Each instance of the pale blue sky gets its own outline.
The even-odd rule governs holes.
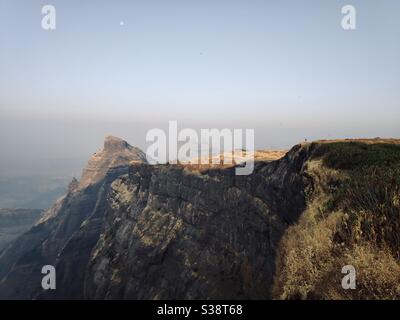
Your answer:
[[[286,148],[304,139],[347,137],[400,136],[400,1],[396,0],[303,0],[195,0],[88,1],[58,0],[0,0],[0,140],[2,171],[7,170],[7,163],[16,165],[15,158],[23,157],[33,165],[41,157],[50,161],[69,158],[85,159],[100,146],[104,135],[110,134],[119,135],[143,149],[146,145],[144,139],[147,128],[167,126],[167,120],[178,120],[182,127],[206,128],[210,127],[255,128],[257,148]],[[344,31],[341,27],[341,7],[350,3],[357,8],[357,31]],[[45,32],[41,27],[41,7],[46,4],[55,5],[57,12],[57,30]]]

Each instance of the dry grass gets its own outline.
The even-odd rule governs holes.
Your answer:
[[[275,278],[275,284],[273,290],[273,297],[280,299],[304,299],[311,298],[314,294],[319,283],[323,280],[326,273],[329,273],[333,266],[334,260],[331,255],[334,246],[333,237],[336,227],[341,216],[341,212],[332,215],[327,219],[312,223],[304,220],[301,225],[294,226],[289,229],[280,244],[279,253],[277,259],[277,272]],[[315,217],[314,212],[308,211],[309,216]]]
[[[382,248],[378,249],[372,244],[367,242],[356,244],[348,250],[344,249],[334,256],[332,270],[326,273],[324,278],[315,290],[315,296],[319,298],[326,299],[400,299],[400,264],[394,259],[389,250]],[[341,286],[341,280],[343,276],[340,272],[341,268],[346,265],[353,265],[356,270],[356,290],[344,290]]]
[[[340,212],[336,212],[317,222],[303,223],[290,228],[281,242],[277,262],[277,271],[272,295],[277,299],[400,299],[400,264],[393,256],[389,248],[379,247],[370,242],[362,241],[349,245],[339,241],[335,237],[346,216]],[[341,270],[344,265],[353,265],[356,270],[356,290],[344,290],[341,286],[342,275]],[[314,217],[315,214],[307,213]]]
[[[389,147],[386,139],[381,145],[362,145],[358,142],[353,144],[334,143],[330,146],[324,145],[322,156],[308,163],[308,172],[315,180],[315,187],[307,208],[296,225],[290,227],[282,239],[278,251],[273,296],[278,299],[400,299],[400,177],[399,160],[400,150],[397,146]],[[356,268],[356,290],[346,290],[341,287],[341,281],[344,276],[341,272],[342,267],[350,264]]]
[[[218,169],[231,168],[243,163],[248,159],[254,159],[254,161],[272,161],[280,159],[286,155],[287,151],[283,150],[258,150],[254,152],[239,151],[231,152],[226,152],[222,154],[218,154],[212,155],[207,158],[199,158],[193,159],[186,161],[180,161],[178,165],[182,166],[191,171],[195,171],[204,172],[210,169]]]

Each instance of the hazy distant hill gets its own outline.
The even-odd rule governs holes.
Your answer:
[[[72,177],[57,178],[38,176],[32,176],[28,177],[0,177],[0,208],[49,208],[55,200],[66,192],[67,187]]]
[[[26,231],[33,226],[34,223],[39,219],[40,215],[43,211],[36,209],[0,209],[0,251],[10,242]]]

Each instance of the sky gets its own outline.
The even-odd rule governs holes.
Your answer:
[[[114,1],[109,0],[0,0],[0,175],[51,172],[55,174],[68,174],[81,168],[93,152],[101,148],[104,137],[110,134],[122,137],[133,145],[146,149],[145,135],[148,130],[157,127],[166,128],[169,120],[177,120],[181,128],[251,128],[255,130],[255,144],[258,149],[286,149],[303,140],[368,137],[400,137],[400,1],[396,0],[171,0]],[[344,30],[341,25],[343,6],[349,4],[356,8],[357,30]],[[56,7],[56,30],[42,30],[42,7],[48,3]]]

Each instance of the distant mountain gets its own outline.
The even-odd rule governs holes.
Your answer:
[[[108,169],[111,168],[116,167],[134,162],[146,162],[146,155],[138,148],[131,146],[125,141],[119,138],[111,136],[107,136],[104,142],[104,149],[96,153],[92,156],[83,172],[79,187],[83,188],[96,183],[104,177]]]
[[[57,198],[64,194],[65,194],[68,183],[72,177],[61,177],[39,176],[32,176],[10,176],[8,177],[0,176],[0,208],[49,208]]]
[[[36,225],[10,244],[0,255],[0,297],[15,299],[267,299],[355,299],[400,298],[398,287],[400,271],[400,201],[400,140],[321,141],[296,145],[278,160],[256,160],[253,174],[246,176],[235,176],[235,168],[189,168],[184,165],[148,165],[141,151],[116,138],[108,138],[102,151],[93,156],[79,181],[72,182],[66,195],[58,200]],[[57,289],[45,291],[41,289],[41,267],[46,264],[55,265],[57,273]],[[342,268],[351,264],[357,271],[357,290],[344,290],[341,285]]]
[[[0,253],[4,247],[33,226],[40,216],[43,211],[36,209],[0,209]]]
[[[57,264],[58,268],[72,266],[75,273],[77,272],[75,258],[84,259],[89,256],[91,249],[98,240],[105,213],[106,198],[111,182],[119,176],[128,172],[129,163],[145,162],[146,158],[144,153],[139,149],[133,147],[121,139],[113,137],[106,137],[104,144],[104,149],[94,154],[88,162],[87,166],[84,170],[80,181],[73,179],[69,185],[67,194],[59,198],[42,216],[39,222],[28,231],[17,239],[4,251],[0,255],[0,285],[0,298],[33,298],[40,293],[41,287],[37,285],[41,278],[41,269],[44,264]],[[84,233],[85,241],[79,242],[81,245],[77,252],[69,252],[69,244],[78,240],[79,229],[90,220],[93,230],[88,230]],[[82,284],[81,279],[84,274],[79,274],[77,280],[71,281],[65,273],[63,278],[70,283],[63,288],[68,292],[77,293],[77,298],[82,290]],[[58,262],[60,256],[69,256],[70,253],[72,258]]]
[[[0,208],[39,208],[48,209],[54,202],[57,199],[66,193],[69,183],[73,177],[72,173],[69,175],[36,175],[32,174],[29,176],[4,176],[0,175]],[[97,179],[98,177],[92,175],[92,168],[96,168],[95,170],[98,174],[100,178],[104,173],[97,163],[98,159],[102,159],[102,165],[106,168],[109,166],[117,166],[119,162],[123,164],[126,159],[130,159],[132,153],[137,153],[135,159],[143,160],[144,154],[140,154],[141,151],[131,146],[124,147],[124,140],[110,136],[107,138],[105,151],[99,151],[91,158],[91,162],[87,164],[86,171],[82,179],[81,184],[90,183],[90,179]],[[109,157],[108,161],[102,158],[109,156],[112,151],[110,148],[120,148],[125,151],[118,154],[118,157]],[[102,154],[104,152],[107,154]]]

